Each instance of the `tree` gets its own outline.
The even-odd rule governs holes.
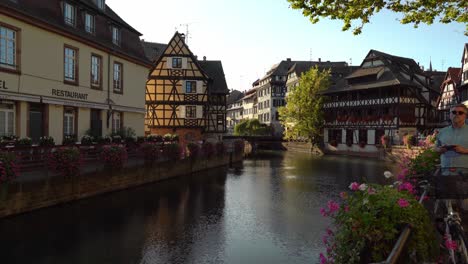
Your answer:
[[[287,0],[293,9],[300,9],[305,17],[308,17],[313,24],[317,23],[320,17],[328,17],[334,19],[342,20],[344,23],[342,30],[345,31],[349,29],[353,20],[360,20],[361,24],[353,29],[353,34],[360,34],[364,25],[369,22],[369,18],[375,13],[377,13],[383,9],[387,9],[394,12],[403,14],[403,18],[399,21],[403,24],[413,23],[416,29],[421,22],[430,25],[438,16],[441,23],[450,23],[455,21],[461,23],[466,23],[466,29],[464,34],[468,36],[468,4],[467,0],[447,0],[443,1],[439,0],[414,0],[410,1],[392,0]]]
[[[271,127],[270,127],[265,124],[260,123],[258,119],[246,119],[235,125],[234,130],[234,135],[244,136],[263,135],[270,135],[271,133]]]
[[[320,136],[323,124],[323,112],[322,108],[324,98],[318,94],[329,87],[329,80],[330,70],[320,71],[317,66],[302,74],[298,86],[294,87],[288,95],[286,99],[286,106],[279,108],[280,120],[285,129],[284,136],[285,139],[291,139],[295,140],[305,138],[315,143],[317,143]]]

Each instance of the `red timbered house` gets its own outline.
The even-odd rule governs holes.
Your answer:
[[[451,107],[459,103],[460,103],[460,94],[458,90],[458,87],[460,83],[461,72],[461,68],[455,68],[449,67],[446,74],[443,82],[441,86],[441,95],[439,98],[437,108],[442,114],[445,125],[448,125],[449,115],[449,111]]]

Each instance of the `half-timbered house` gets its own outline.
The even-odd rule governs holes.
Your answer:
[[[461,60],[461,64],[460,81],[459,91],[460,95],[460,101],[466,105],[468,106],[468,43],[465,43],[463,52]]]
[[[145,125],[147,134],[158,134],[177,133],[182,141],[197,141],[220,135],[226,131],[226,97],[228,90],[221,61],[199,61],[186,44],[184,34],[176,32],[167,45],[147,42],[143,42],[147,56],[153,61],[153,68],[149,74],[146,89],[146,110]]]
[[[374,50],[370,50],[358,69],[331,87],[323,93],[328,101],[324,104],[325,116],[324,142],[327,149],[337,151],[366,151],[370,152],[378,150],[375,145],[379,144],[381,135],[388,135],[397,145],[402,139],[404,134],[415,134],[436,124],[436,115],[435,108],[439,94],[438,90],[434,89],[431,78],[427,76],[413,59],[395,56]]]
[[[439,98],[437,108],[441,113],[442,119],[443,122],[448,125],[449,115],[450,108],[455,105],[459,103],[461,99],[459,94],[458,87],[460,83],[460,79],[461,75],[460,76],[461,68],[455,68],[449,67],[446,74],[443,82],[441,86],[441,95]]]

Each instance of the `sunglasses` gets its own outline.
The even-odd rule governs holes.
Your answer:
[[[450,112],[454,115],[462,115],[467,114],[463,111],[452,111]]]

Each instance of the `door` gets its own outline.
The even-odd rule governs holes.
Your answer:
[[[101,110],[95,109],[91,109],[91,135],[96,138],[102,136],[102,127]]]
[[[32,138],[33,143],[37,143],[39,142],[39,138],[43,136],[43,109],[42,105],[38,104],[32,104],[30,105],[29,116],[29,133],[31,140]]]

